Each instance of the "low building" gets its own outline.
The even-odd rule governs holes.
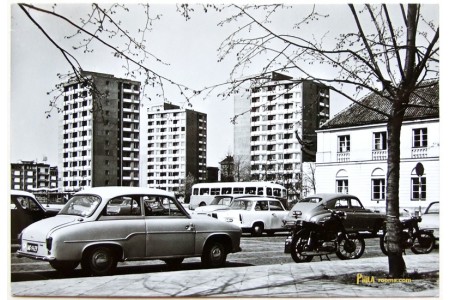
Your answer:
[[[316,158],[316,169],[315,173],[317,192],[334,192],[354,194],[359,197],[365,206],[384,210],[386,206],[387,160],[387,135],[386,118],[375,112],[355,103],[324,124],[317,132],[318,148]],[[439,106],[439,84],[420,90],[416,96],[412,98],[412,106],[406,110],[401,132],[400,188],[399,189],[400,207],[412,209],[424,209],[431,201],[439,201],[440,169],[439,149],[440,145]],[[386,100],[378,96],[372,94],[360,100],[362,104],[371,107],[376,107],[381,110],[386,108]],[[424,174],[419,177],[416,167],[420,163],[424,168]]]
[[[58,189],[58,168],[45,163],[40,163],[33,161],[22,161],[17,163],[11,163],[11,189],[17,190],[32,191],[39,189]]]

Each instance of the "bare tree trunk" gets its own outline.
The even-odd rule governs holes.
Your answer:
[[[388,141],[388,160],[387,165],[388,169],[387,178],[387,195],[386,208],[387,222],[386,226],[387,234],[387,245],[389,265],[389,276],[398,278],[404,276],[406,269],[405,263],[402,254],[403,251],[400,244],[401,230],[401,223],[399,219],[399,190],[400,168],[400,139],[401,127],[403,119],[403,110],[394,108],[394,117],[389,120],[387,125]],[[393,107],[397,107],[395,103]]]

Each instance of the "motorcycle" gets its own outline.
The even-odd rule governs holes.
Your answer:
[[[410,214],[410,218],[401,221],[402,230],[400,240],[400,244],[403,252],[409,248],[415,254],[425,254],[430,253],[433,249],[435,245],[435,238],[433,234],[433,230],[420,229],[418,224],[422,221],[421,215],[413,215],[407,210],[405,209],[403,210]],[[382,251],[385,255],[388,255],[387,246],[387,233],[385,229],[383,234],[380,238],[380,247]]]
[[[310,262],[314,256],[320,256],[320,260],[324,256],[329,260],[328,255],[335,253],[341,260],[350,259],[355,259],[359,258],[363,255],[365,248],[365,240],[357,233],[347,233],[342,221],[347,217],[346,213],[342,211],[334,211],[326,208],[332,215],[317,223],[308,221],[298,221],[295,226],[292,232],[290,247],[291,256],[295,262]]]

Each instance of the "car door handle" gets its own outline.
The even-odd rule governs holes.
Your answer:
[[[189,231],[193,231],[195,228],[195,226],[191,223],[188,225],[186,225],[185,229]]]

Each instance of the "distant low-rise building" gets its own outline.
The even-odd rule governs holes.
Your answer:
[[[318,147],[315,173],[317,192],[327,192],[350,193],[358,196],[366,207],[375,207],[382,210],[386,207],[387,159],[387,146],[388,148],[386,121],[385,117],[378,113],[357,104],[353,104],[326,123],[317,132]],[[401,132],[400,190],[399,190],[400,206],[404,208],[425,208],[431,201],[439,201],[440,173],[439,151],[440,147],[439,104],[439,85],[421,89],[412,99],[412,106],[406,110]],[[360,100],[363,105],[376,108],[382,110],[388,107],[384,98],[372,94]],[[419,177],[416,167],[420,163],[424,168],[424,174]]]
[[[58,189],[58,168],[45,163],[40,163],[33,161],[22,161],[17,163],[11,163],[11,189],[17,190],[32,191],[39,189]]]

